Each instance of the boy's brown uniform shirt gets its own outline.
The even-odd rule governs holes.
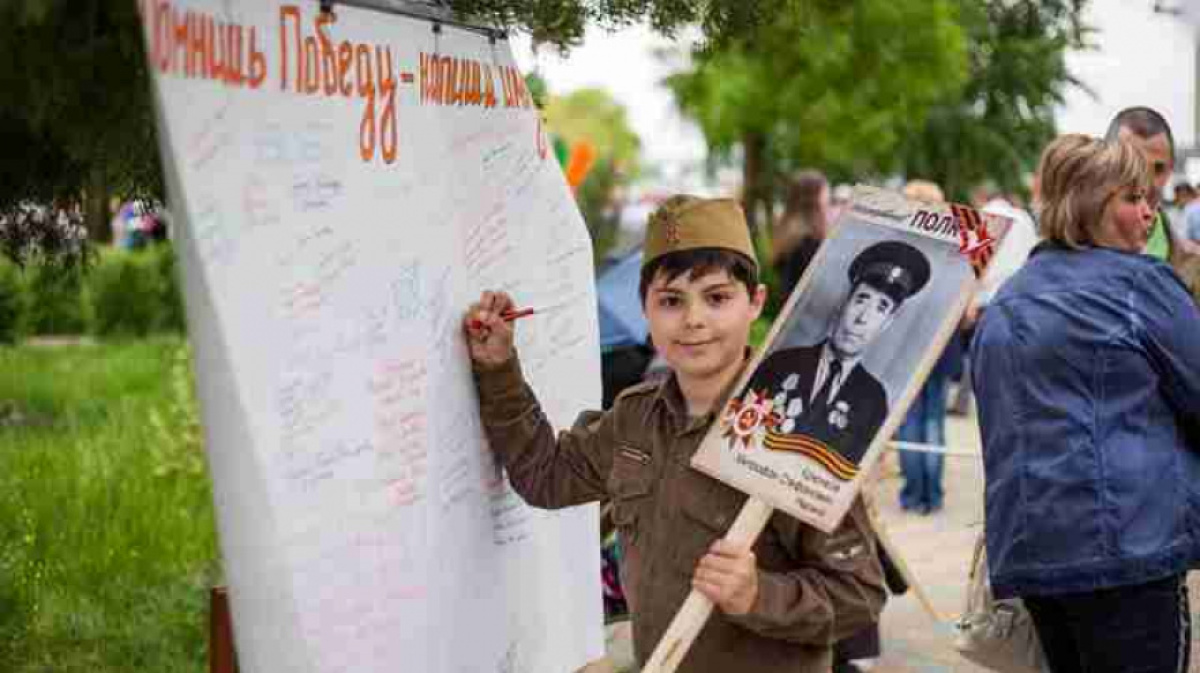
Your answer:
[[[715,415],[690,420],[674,375],[661,384],[643,384],[623,392],[610,411],[583,413],[573,428],[556,437],[514,357],[510,364],[491,370],[476,369],[483,423],[490,445],[504,463],[513,486],[532,507],[557,508],[610,498],[623,549],[622,582],[632,613],[636,654],[640,663],[647,659],[690,590],[694,569],[713,541],[724,535],[745,501],[746,495],[693,469],[689,464]],[[759,568],[758,598],[749,614],[734,617],[715,610],[679,669],[680,673],[751,671],[758,673],[828,673],[831,662],[831,644],[876,622],[885,599],[882,573],[863,503],[859,498],[834,534],[825,534],[783,513],[775,513],[754,548]]]

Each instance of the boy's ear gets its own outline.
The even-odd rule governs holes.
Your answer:
[[[759,317],[765,307],[766,301],[768,294],[768,287],[764,284],[758,284],[755,290],[750,297],[755,319]]]

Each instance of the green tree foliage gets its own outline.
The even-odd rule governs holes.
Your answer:
[[[616,190],[634,180],[640,173],[640,140],[629,125],[625,108],[603,89],[585,88],[560,96],[551,96],[543,111],[549,130],[570,145],[579,142],[589,142],[596,150],[596,160],[577,193],[578,204],[592,235],[597,256],[601,257],[614,244],[618,221],[612,203]]]
[[[907,175],[931,179],[942,185],[949,198],[963,202],[973,186],[990,181],[1004,191],[1021,191],[1025,174],[1033,169],[1042,147],[1055,135],[1054,107],[1062,102],[1066,86],[1081,85],[1066,69],[1065,54],[1068,49],[1085,47],[1089,31],[1081,22],[1087,0],[960,0],[961,18],[970,46],[970,77],[959,95],[942,100],[931,112],[922,130],[910,136],[903,149],[904,170]]]
[[[11,215],[20,204],[29,202],[69,204],[83,197],[87,224],[94,237],[102,237],[107,230],[107,195],[115,190],[125,194],[160,194],[161,183],[145,64],[137,18],[137,3],[132,0],[10,0],[0,4],[0,130],[6,150],[0,155],[0,215]],[[44,239],[41,251],[53,255],[59,251],[53,239]],[[0,231],[11,242],[11,226]]]
[[[593,24],[608,28],[619,28],[640,21],[647,21],[658,31],[668,35],[685,25],[700,25],[708,39],[715,44],[722,44],[736,37],[752,33],[760,26],[768,23],[795,0],[450,0],[446,3],[458,14],[481,22],[518,29],[529,33],[539,42],[552,44],[565,49],[582,41],[587,25]]]
[[[895,169],[896,151],[906,134],[920,129],[928,110],[941,99],[957,96],[967,72],[967,44],[958,20],[956,0],[860,0],[851,3],[823,0],[789,2],[788,9],[750,37],[734,39],[722,47],[709,47],[694,54],[694,70],[673,76],[668,82],[684,112],[698,121],[712,151],[726,158],[739,151],[743,162],[746,210],[753,224],[758,214],[770,214],[779,172],[802,166],[816,166],[835,176],[875,174]]]

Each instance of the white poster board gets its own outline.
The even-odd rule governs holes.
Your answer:
[[[484,288],[503,288],[525,306],[566,305],[570,308],[526,319],[518,336],[525,370],[553,423],[565,427],[579,409],[599,407],[600,371],[590,241],[506,42],[469,29],[338,5],[335,17],[320,14],[314,2],[201,0],[143,1],[141,8],[159,108],[159,127],[183,272],[205,434],[241,671],[249,673],[564,673],[600,657],[603,647],[597,510],[592,506],[553,513],[528,509],[498,472],[484,440],[461,325],[462,313]]]
[[[858,186],[851,205],[820,249],[775,323],[764,348],[747,369],[732,398],[694,456],[692,466],[829,533],[840,523],[883,447],[903,420],[904,414],[958,323],[995,248],[999,246],[1010,224],[1006,219],[957,206],[917,202],[886,190]]]

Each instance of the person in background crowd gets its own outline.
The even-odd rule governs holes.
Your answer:
[[[1183,223],[1183,233],[1187,240],[1196,245],[1200,245],[1200,198],[1197,198],[1196,190],[1186,183],[1182,183],[1176,187],[1176,206],[1181,209],[1181,216]]]
[[[953,353],[965,353],[969,348],[979,317],[1001,286],[1021,267],[1038,241],[1037,227],[1029,213],[1017,204],[1017,199],[1000,195],[987,188],[977,188],[973,193],[973,206],[983,212],[1008,218],[1011,223],[1009,230],[988,266],[979,289],[966,310],[960,330],[948,350]],[[972,385],[972,373],[969,360],[958,358],[962,366],[959,387],[949,407],[949,412],[956,415],[966,415],[970,413]],[[1038,188],[1038,179],[1035,173],[1032,186],[1033,196],[1036,201]]]
[[[821,172],[814,170],[805,170],[798,173],[788,189],[784,212],[779,219],[773,237],[774,242],[770,262],[779,277],[781,300],[786,301],[828,233],[830,198],[828,182]]]
[[[1179,181],[1173,188],[1173,194],[1172,205],[1176,211],[1183,211],[1189,203],[1190,203],[1196,198],[1196,190],[1192,185],[1185,181]]]
[[[839,184],[832,189],[830,204],[829,215],[828,219],[831,224],[836,223],[841,215],[850,205],[853,193],[853,188],[847,184]]]
[[[897,431],[895,438],[904,442],[941,447],[945,445],[945,424],[949,371],[953,363],[943,354],[931,371],[908,411],[904,422]],[[942,481],[944,456],[939,453],[903,449],[898,452],[900,467],[905,481],[899,497],[902,510],[928,515],[942,509],[944,496]],[[935,183],[923,180],[911,180],[902,191],[906,197],[939,204],[945,200],[942,191]]]
[[[986,479],[986,538],[991,584],[996,599],[1018,596],[1025,600],[1053,673],[1136,671],[1170,673],[1186,670],[1191,630],[1185,573],[1200,561],[1200,529],[1195,524],[1200,491],[1200,363],[1200,311],[1174,271],[1156,257],[1141,254],[1158,223],[1148,197],[1154,185],[1143,154],[1131,143],[1066,134],[1049,145],[1041,159],[1040,229],[1044,239],[1024,266],[1002,287],[982,316],[972,349]]]

